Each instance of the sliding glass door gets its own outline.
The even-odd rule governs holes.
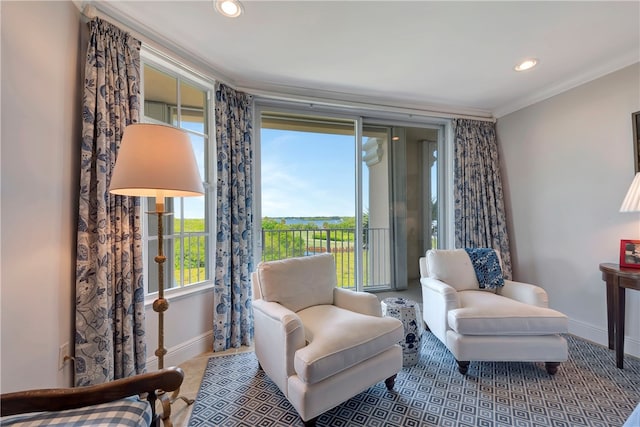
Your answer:
[[[360,119],[295,114],[275,111],[262,111],[260,117],[260,201],[261,237],[260,248],[262,261],[331,252],[336,261],[339,287],[354,289],[390,288],[391,279],[389,209],[389,156],[388,149],[389,135],[387,130],[368,130],[362,143],[362,127]]]
[[[362,118],[261,107],[258,111],[260,133],[257,146],[258,194],[256,198],[260,227],[257,251],[263,261],[331,252],[336,261],[339,287],[370,291],[396,289],[405,289],[419,278],[418,259],[427,248],[438,247],[442,214],[438,197],[441,192],[439,167],[443,142],[443,127],[439,125],[412,126],[387,124],[371,120],[363,124]]]

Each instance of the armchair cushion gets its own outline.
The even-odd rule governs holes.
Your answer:
[[[403,339],[403,332],[402,323],[393,318],[372,316],[350,311],[331,305],[321,305],[307,308],[298,312],[304,326],[308,345],[296,352],[294,365],[296,373],[305,383],[313,384],[354,366],[369,358],[385,351]]]
[[[327,304],[333,304],[333,297],[334,289],[337,285],[335,261],[331,254],[324,254],[308,257],[291,258],[265,263],[260,263],[257,268],[259,279],[260,293],[265,301],[278,303],[295,312],[311,306]]]
[[[479,291],[464,291],[458,293],[461,307],[448,312],[448,323],[450,328],[462,335],[497,335],[501,336],[514,335],[546,335],[562,333],[566,333],[568,329],[567,317],[558,311],[533,305],[522,303],[496,294]]]

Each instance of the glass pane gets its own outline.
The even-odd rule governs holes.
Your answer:
[[[199,197],[182,198],[183,203],[184,225],[184,232],[203,232],[206,230],[205,219],[205,199],[204,195]]]
[[[148,234],[150,237],[154,237],[158,235],[157,230],[158,226],[157,219],[157,215],[154,214],[155,210],[155,206],[156,206],[154,197],[148,197],[147,200],[147,206],[148,210],[146,213],[148,222],[147,223]]]
[[[154,239],[149,241],[148,246],[147,266],[148,276],[148,293],[158,292],[159,277],[158,272],[158,263],[156,263],[155,258],[158,253],[158,240]],[[163,266],[164,280],[164,289],[169,289],[176,286],[176,283],[174,279],[171,275],[172,267],[172,255],[173,251],[171,248],[173,242],[172,239],[164,239],[163,249],[166,260]]]
[[[202,136],[189,133],[191,144],[193,148],[194,153],[198,167],[198,171],[201,179],[204,183],[206,177],[205,174],[206,160],[207,156],[206,147],[206,139]]]
[[[262,260],[270,260],[328,252],[335,255],[339,287],[353,288],[356,284],[355,271],[355,151],[355,140],[352,122],[349,128],[343,121],[331,127],[331,120],[314,121],[294,120],[293,124],[276,119],[268,127],[261,127],[262,219]]]
[[[181,116],[180,127],[198,132],[202,134],[206,133],[207,131],[205,124],[206,112],[206,92],[183,81],[180,84],[181,108]]]
[[[144,101],[145,99],[144,112],[145,116],[164,123],[170,123],[170,107],[177,105],[177,79],[148,65],[144,65]]]
[[[181,242],[183,251],[182,263],[184,278],[183,285],[195,283],[203,281],[207,279],[206,259],[207,241],[206,237],[203,233],[191,232],[186,232]],[[179,280],[180,269],[181,265],[176,265],[176,280]]]
[[[427,205],[429,210],[431,222],[431,227],[428,234],[431,238],[429,248],[438,248],[438,194],[437,190],[438,186],[438,157],[437,142],[433,142],[429,141],[427,144],[427,162],[429,177],[428,193],[426,196]]]
[[[389,177],[389,161],[388,130],[369,130],[365,129],[363,141],[363,155],[361,194],[363,202],[363,267],[364,272],[363,283],[364,288],[383,287],[391,287],[391,282],[390,220],[389,215],[390,198]]]

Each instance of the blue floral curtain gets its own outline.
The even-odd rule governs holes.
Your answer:
[[[75,337],[75,386],[98,384],[144,372],[146,359],[145,324],[141,228],[139,199],[112,195],[108,191],[110,179],[123,132],[127,124],[139,121],[140,67],[140,42],[107,22],[96,18],[89,22],[90,37],[86,58],[82,118],[82,135],[79,210],[77,233]]]
[[[512,275],[509,240],[508,236],[500,169],[495,124],[491,122],[462,119],[454,119],[453,123],[455,160],[454,171],[455,243],[458,248],[475,248],[488,247],[499,251],[503,262],[503,271],[505,278],[510,279]]]
[[[253,158],[252,135],[253,101],[251,96],[237,91],[219,82],[216,86],[215,109],[217,152],[217,222],[216,261],[214,285],[214,336],[213,351],[219,351],[251,344],[253,336],[253,317],[251,307],[251,295],[250,274],[253,269],[252,203],[253,193]]]

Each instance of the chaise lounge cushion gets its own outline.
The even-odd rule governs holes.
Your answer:
[[[470,258],[464,249],[457,249],[453,250],[429,250],[426,254],[429,277],[439,280],[453,287],[458,291],[471,290],[478,290],[480,287]]]
[[[449,311],[447,317],[449,327],[461,335],[497,335],[501,336],[510,335],[544,335],[564,333],[568,332],[568,321],[565,315],[555,310],[523,303],[492,293],[478,290],[458,292],[460,308]]]
[[[314,384],[351,367],[386,350],[403,339],[403,331],[402,324],[393,318],[372,316],[350,311],[331,305],[321,305],[307,308],[297,313],[305,327],[305,334],[308,345],[296,352],[294,364],[296,373],[305,383]],[[334,332],[341,331],[340,335]]]

